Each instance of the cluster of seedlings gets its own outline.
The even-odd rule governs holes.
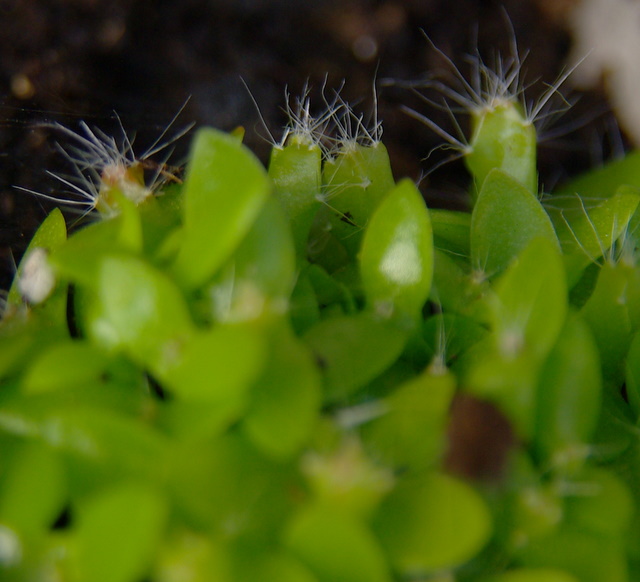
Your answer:
[[[439,106],[471,115],[470,134],[455,136],[431,122],[427,113],[409,111],[463,157],[470,174],[469,211],[429,209],[411,179],[394,180],[379,121],[366,122],[335,91],[315,116],[308,91],[286,109],[291,120],[280,139],[273,139],[268,169],[242,144],[242,130],[229,134],[205,127],[196,132],[183,178],[150,159],[183,134],[164,135],[138,158],[129,139],[118,141],[83,124],[79,134],[59,126],[71,174],[54,178],[92,220],[69,236],[60,210],[49,213],[19,265],[0,326],[0,578],[11,581],[182,582],[273,580],[291,582],[627,582],[640,577],[640,272],[636,238],[640,214],[640,166],[637,152],[546,193],[537,182],[537,127],[565,74],[532,106],[525,100],[521,58],[514,46],[512,55],[489,66],[473,55],[471,80],[458,73],[459,91],[431,78],[425,85],[444,96]]]

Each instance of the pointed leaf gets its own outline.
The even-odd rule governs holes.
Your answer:
[[[535,195],[514,178],[500,170],[494,169],[487,176],[480,190],[472,214],[470,240],[472,267],[481,269],[490,276],[504,270],[508,265],[528,244],[532,240],[539,237],[548,239],[551,244],[558,247],[559,245],[552,222]]]
[[[188,288],[195,288],[206,282],[228,258],[248,231],[268,195],[270,187],[265,170],[257,159],[233,136],[205,127],[199,131],[195,138],[184,186],[184,234],[182,244],[173,268],[177,278]]]
[[[492,323],[498,339],[498,349],[505,355],[514,354],[526,347],[542,357],[551,349],[563,325],[568,308],[567,289],[562,259],[556,244],[545,238],[538,238],[529,242],[509,268],[495,284],[496,295],[490,299],[492,310]]]
[[[392,314],[413,317],[419,314],[428,296],[431,286],[433,271],[433,239],[429,213],[420,193],[411,180],[403,180],[384,198],[371,218],[365,232],[360,255],[360,266],[363,286],[369,307],[379,314]]]

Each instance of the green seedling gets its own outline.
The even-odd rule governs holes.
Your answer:
[[[555,111],[550,110],[550,102],[577,65],[563,73],[534,103],[526,99],[525,92],[526,85],[522,72],[524,59],[520,55],[515,39],[511,42],[511,54],[507,56],[497,55],[493,64],[486,64],[479,54],[468,56],[472,70],[469,80],[448,56],[434,45],[427,37],[431,46],[450,67],[459,86],[458,90],[434,79],[413,86],[417,93],[427,101],[420,89],[433,88],[439,91],[445,98],[444,108],[451,111],[460,109],[470,116],[470,135],[466,138],[460,130],[457,138],[433,122],[429,117],[406,107],[406,112],[426,125],[447,142],[448,147],[457,151],[456,157],[463,157],[466,165],[473,177],[477,188],[481,188],[488,174],[495,169],[501,170],[516,180],[532,194],[538,194],[537,158],[538,132],[535,126],[556,115],[568,106]]]

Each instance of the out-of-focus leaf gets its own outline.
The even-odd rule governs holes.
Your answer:
[[[465,257],[469,257],[470,249],[470,238],[471,214],[467,212],[462,212],[450,210],[436,209],[430,209],[430,215],[433,232],[435,248],[445,252],[450,252]]]
[[[66,342],[54,344],[37,357],[29,368],[22,385],[24,391],[31,393],[65,389],[99,380],[109,363],[109,356],[95,346],[87,342],[70,340]]]
[[[320,582],[390,582],[391,579],[382,549],[372,533],[360,520],[342,512],[319,504],[302,508],[293,516],[284,533],[284,543],[292,553],[308,566]]]
[[[383,502],[374,520],[374,530],[387,550],[392,566],[402,576],[425,574],[455,567],[473,558],[488,541],[492,528],[490,513],[480,495],[470,486],[452,477],[436,472],[402,480]]]
[[[270,190],[266,172],[258,160],[233,136],[208,128],[203,128],[195,136],[184,185],[184,231],[181,248],[172,269],[178,280],[188,288],[195,288],[206,282],[228,258],[248,231],[256,218]]]
[[[52,525],[64,507],[67,493],[64,467],[56,453],[40,443],[25,443],[13,458],[7,474],[0,484],[0,522],[16,527],[20,532],[32,535],[43,533]]]
[[[167,514],[166,500],[151,487],[131,482],[126,482],[101,491],[78,505],[77,514],[78,523],[74,533],[77,539],[77,565],[80,578],[94,582],[132,582],[145,574],[150,567],[165,525]]]
[[[220,321],[240,321],[257,319],[264,315],[285,313],[288,304],[288,300],[295,282],[295,253],[290,228],[276,200],[268,199],[258,215],[253,225],[234,253],[230,260],[208,290],[212,300],[214,317]]]
[[[446,445],[445,438],[445,430],[452,398],[455,390],[455,378],[449,374],[436,375],[426,372],[395,388],[393,392],[379,402],[381,415],[363,426],[361,430],[368,449],[374,457],[379,458],[385,464],[396,468],[400,471],[414,473],[434,465],[443,453]]]
[[[572,457],[588,444],[597,425],[600,412],[602,383],[598,350],[587,326],[577,315],[569,318],[542,368],[537,392],[538,396],[537,408],[536,443],[542,457],[550,460],[554,466],[573,461]]]
[[[597,282],[592,294],[581,310],[581,314],[590,327],[599,350],[604,380],[610,380],[618,386],[624,378],[624,358],[628,351],[634,332],[640,328],[640,269],[628,264],[622,260],[614,264],[607,262],[601,267]]]
[[[190,401],[206,403],[216,403],[224,406],[229,405],[240,408],[245,404],[252,383],[258,376],[265,360],[266,345],[258,329],[248,327],[244,324],[222,324],[205,331],[199,331],[191,336],[181,347],[170,362],[163,362],[156,364],[155,370],[158,376],[177,397]]]
[[[570,286],[577,281],[585,267],[594,262],[607,253],[622,234],[626,232],[630,221],[640,202],[640,188],[633,188],[629,186],[620,186],[612,197],[592,200],[577,195],[560,197],[556,196],[551,197],[544,203],[552,219],[563,250]]]
[[[97,297],[93,306],[94,310],[87,315],[87,325],[91,337],[106,347],[123,349],[137,362],[155,369],[161,369],[169,365],[177,356],[180,346],[193,331],[193,324],[183,296],[176,285],[166,275],[139,258],[124,256],[104,256],[98,267]]]
[[[271,333],[266,365],[251,389],[250,403],[243,421],[245,431],[255,444],[269,454],[277,458],[286,458],[299,451],[313,430],[321,402],[321,380],[317,369],[308,350],[286,328]]]
[[[368,383],[390,366],[400,355],[408,336],[407,332],[385,321],[381,321],[366,313],[356,315],[334,317],[320,322],[307,331],[303,339],[310,348],[324,374],[325,400],[332,401],[343,399]]]

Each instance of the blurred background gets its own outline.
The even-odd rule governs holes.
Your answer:
[[[465,56],[477,50],[489,62],[498,50],[508,54],[514,31],[522,55],[527,54],[523,70],[532,85],[527,93],[532,100],[560,75],[574,55],[578,11],[596,0],[341,0],[0,0],[0,288],[10,283],[12,267],[51,206],[46,200],[15,189],[16,185],[47,194],[59,185],[45,170],[59,171],[62,160],[47,124],[57,122],[76,130],[81,120],[108,133],[119,131],[116,111],[126,130],[135,135],[137,152],[153,141],[186,102],[175,128],[194,123],[229,130],[241,124],[247,131],[245,142],[266,162],[270,148],[256,103],[269,130],[278,138],[284,123],[285,87],[295,97],[308,82],[320,110],[323,103],[318,94],[325,82],[329,91],[344,84],[341,95],[367,117],[372,112],[374,81],[378,79],[378,109],[396,178],[407,176],[421,180],[420,186],[430,206],[461,207],[468,178],[459,163],[450,163],[429,174],[439,160],[438,153],[424,159],[443,140],[400,110],[400,104],[408,104],[451,131],[450,115],[418,101],[400,82],[416,81],[435,71],[452,74],[447,60],[427,42],[423,33],[466,74],[470,68]],[[541,180],[548,188],[575,173],[625,150],[626,135],[617,127],[595,73],[589,91],[571,92],[571,82],[562,88],[574,106],[549,131],[540,152]],[[185,157],[189,136],[178,142],[173,163]]]

